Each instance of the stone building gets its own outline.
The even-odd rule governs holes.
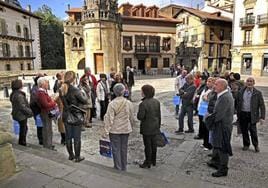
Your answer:
[[[205,0],[205,7],[209,6],[214,7],[220,8],[220,9],[228,11],[233,12],[234,6],[234,0]]]
[[[128,3],[122,4],[119,8],[119,12],[121,13],[122,25],[123,29],[122,33],[121,48],[123,64],[123,69],[127,66],[136,67],[137,70],[142,73],[154,74],[159,73],[168,73],[170,66],[175,63],[175,54],[176,56],[175,48],[176,26],[180,21],[174,19],[170,16],[165,16],[161,15],[158,7],[154,6],[147,7],[142,4],[134,6]]]
[[[117,70],[121,69],[120,40],[121,26],[119,22],[119,16],[117,12],[118,4],[117,6],[117,1],[107,0],[102,0],[98,1],[86,0],[82,8],[70,8],[70,5],[66,12],[69,16],[68,20],[64,22],[64,31],[66,64],[66,68],[72,70],[83,69],[86,67],[90,67],[93,73],[97,74],[100,73],[108,73],[112,67],[117,71]]]
[[[19,1],[15,0],[0,0],[0,71],[6,72],[7,71],[16,71],[20,72],[24,70],[39,70],[41,67],[40,47],[39,30],[39,18],[31,12],[30,6],[27,7],[27,9],[23,9],[20,5]]]
[[[233,64],[232,70],[240,73],[245,75],[264,76],[268,76],[268,1],[260,0],[235,0],[235,16],[233,26],[234,30],[233,35],[233,46],[232,50]]]
[[[202,71],[205,69],[212,71],[216,68],[223,71],[231,69],[231,55],[230,51],[231,47],[232,32],[232,20],[230,17],[222,16],[221,11],[211,12],[207,12],[192,8],[182,7],[173,17],[179,20],[182,20],[182,24],[177,26],[177,38],[176,42],[177,50],[177,57],[176,61],[190,70],[196,67],[197,69]]]

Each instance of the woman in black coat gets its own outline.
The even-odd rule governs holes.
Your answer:
[[[145,85],[141,88],[142,92],[142,96],[143,96],[142,102],[139,106],[139,110],[137,116],[137,117],[141,122],[140,128],[140,132],[143,136],[143,140],[145,148],[145,159],[144,163],[139,166],[142,168],[150,168],[152,163],[153,167],[154,166],[156,165],[156,156],[157,150],[156,139],[156,135],[160,134],[161,117],[160,102],[154,98],[155,90],[151,85]]]
[[[18,144],[25,146],[26,146],[26,137],[28,128],[27,125],[27,119],[33,116],[33,114],[29,104],[26,98],[26,97],[25,93],[21,90],[23,86],[22,81],[23,80],[13,80],[11,84],[12,92],[10,98],[10,100],[12,104],[12,113],[11,113],[14,120],[18,121],[20,126],[19,139]]]
[[[62,86],[59,91],[61,99],[62,99],[63,103],[63,120],[66,132],[66,147],[69,154],[69,160],[74,160],[75,158],[75,162],[79,162],[85,159],[84,158],[80,156],[81,146],[81,130],[82,124],[72,125],[67,123],[68,109],[69,106],[74,105],[81,108],[83,105],[87,104],[88,99],[85,93],[80,90],[76,87],[74,85],[76,79],[75,74],[76,76],[75,72],[71,71],[67,71],[65,74],[64,79],[64,84],[62,84]],[[75,154],[73,153],[73,149],[72,138],[74,141],[74,148]]]

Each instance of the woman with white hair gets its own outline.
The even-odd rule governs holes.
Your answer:
[[[49,85],[49,81],[47,77],[41,77],[37,80],[38,88],[39,88],[37,92],[37,102],[41,110],[40,116],[41,116],[42,123],[43,127],[42,132],[43,142],[43,146],[46,148],[53,150],[55,150],[54,145],[52,145],[52,139],[53,135],[52,126],[52,120],[48,115],[51,110],[55,109],[57,105],[55,101],[49,96],[47,92]]]
[[[121,83],[119,83],[114,86],[113,91],[116,97],[113,101],[109,103],[107,111],[104,117],[105,133],[103,136],[104,138],[109,136],[111,142],[114,164],[114,168],[122,171],[126,171],[127,161],[127,155],[128,139],[129,135],[132,131],[132,127],[134,124],[134,115],[132,104],[130,101],[123,97],[125,90],[125,86]]]

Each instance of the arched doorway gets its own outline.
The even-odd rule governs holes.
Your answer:
[[[85,68],[85,58],[84,58],[80,60],[77,67],[78,70],[84,70]]]

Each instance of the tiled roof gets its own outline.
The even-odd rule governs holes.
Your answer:
[[[182,7],[182,9],[173,17],[177,17],[180,13],[182,10],[183,12],[183,10],[188,12],[192,14],[197,16],[202,19],[215,20],[223,21],[228,22],[232,22],[232,19],[231,19],[227,17],[222,16],[218,16],[218,14],[216,13],[211,13],[195,9],[186,7]]]
[[[67,13],[78,13],[82,12],[82,8],[70,8],[70,9],[65,12]]]

